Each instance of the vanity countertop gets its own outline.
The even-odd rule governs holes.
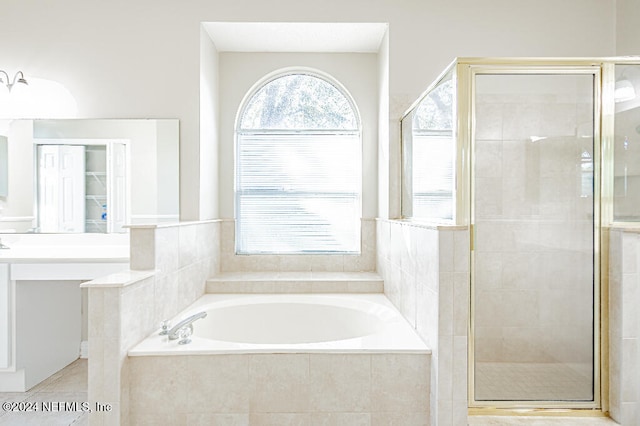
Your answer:
[[[6,249],[0,249],[0,263],[129,263],[129,246],[128,235],[118,234],[2,234],[0,239],[3,246],[10,247]]]
[[[50,245],[40,246],[33,246],[15,246],[8,249],[0,249],[0,263],[50,263],[69,262],[73,263],[96,262],[100,263],[105,262],[124,263],[129,262],[129,246],[99,246],[95,245],[79,246],[75,245],[71,246],[54,246]]]

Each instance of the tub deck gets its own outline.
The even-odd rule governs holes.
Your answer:
[[[206,283],[206,293],[230,293],[234,294],[243,293],[383,293],[384,284],[382,279],[376,272],[334,272],[312,271],[285,271],[281,272],[225,272],[208,279]]]

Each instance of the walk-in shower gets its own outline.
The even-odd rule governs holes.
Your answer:
[[[606,370],[606,274],[602,274],[607,230],[614,221],[640,221],[640,92],[640,58],[584,59],[456,59],[402,119],[402,209],[404,218],[470,226],[470,249],[469,406],[504,408],[602,408],[607,402],[601,387]]]

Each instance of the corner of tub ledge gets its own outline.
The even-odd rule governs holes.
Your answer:
[[[635,222],[630,223],[628,222],[614,222],[608,227],[612,230],[615,230],[624,232],[629,233],[640,233],[640,224]]]
[[[80,285],[80,288],[119,288],[128,286],[155,275],[157,271],[155,270],[124,270],[124,271],[111,274],[85,282]]]
[[[418,219],[406,218],[376,218],[377,221],[392,223],[396,223],[402,225],[422,228],[434,230],[467,230],[469,229],[468,225],[460,225],[452,223],[446,222],[442,222],[422,220]]]
[[[219,223],[223,221],[223,219],[209,219],[207,220],[186,221],[170,222],[149,223],[145,224],[130,224],[122,226],[128,229],[152,229],[165,228],[185,226],[202,224],[213,223]]]

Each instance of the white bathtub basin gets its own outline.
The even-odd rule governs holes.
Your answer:
[[[383,294],[270,294],[266,295],[238,294],[206,294],[173,320],[173,324],[188,316],[201,311],[207,311],[207,317],[194,322],[194,333],[191,344],[181,345],[158,334],[159,330],[128,352],[130,356],[219,353],[290,353],[331,352],[393,352],[430,353],[428,349],[412,328]]]
[[[208,316],[197,323],[197,335],[206,338],[232,342],[266,344],[289,344],[322,342],[355,338],[379,332],[384,326],[382,319],[373,313],[346,306],[337,306],[324,303],[314,303],[311,298],[299,299],[289,297],[284,300],[264,298],[256,299],[248,303],[214,308],[207,310]]]

